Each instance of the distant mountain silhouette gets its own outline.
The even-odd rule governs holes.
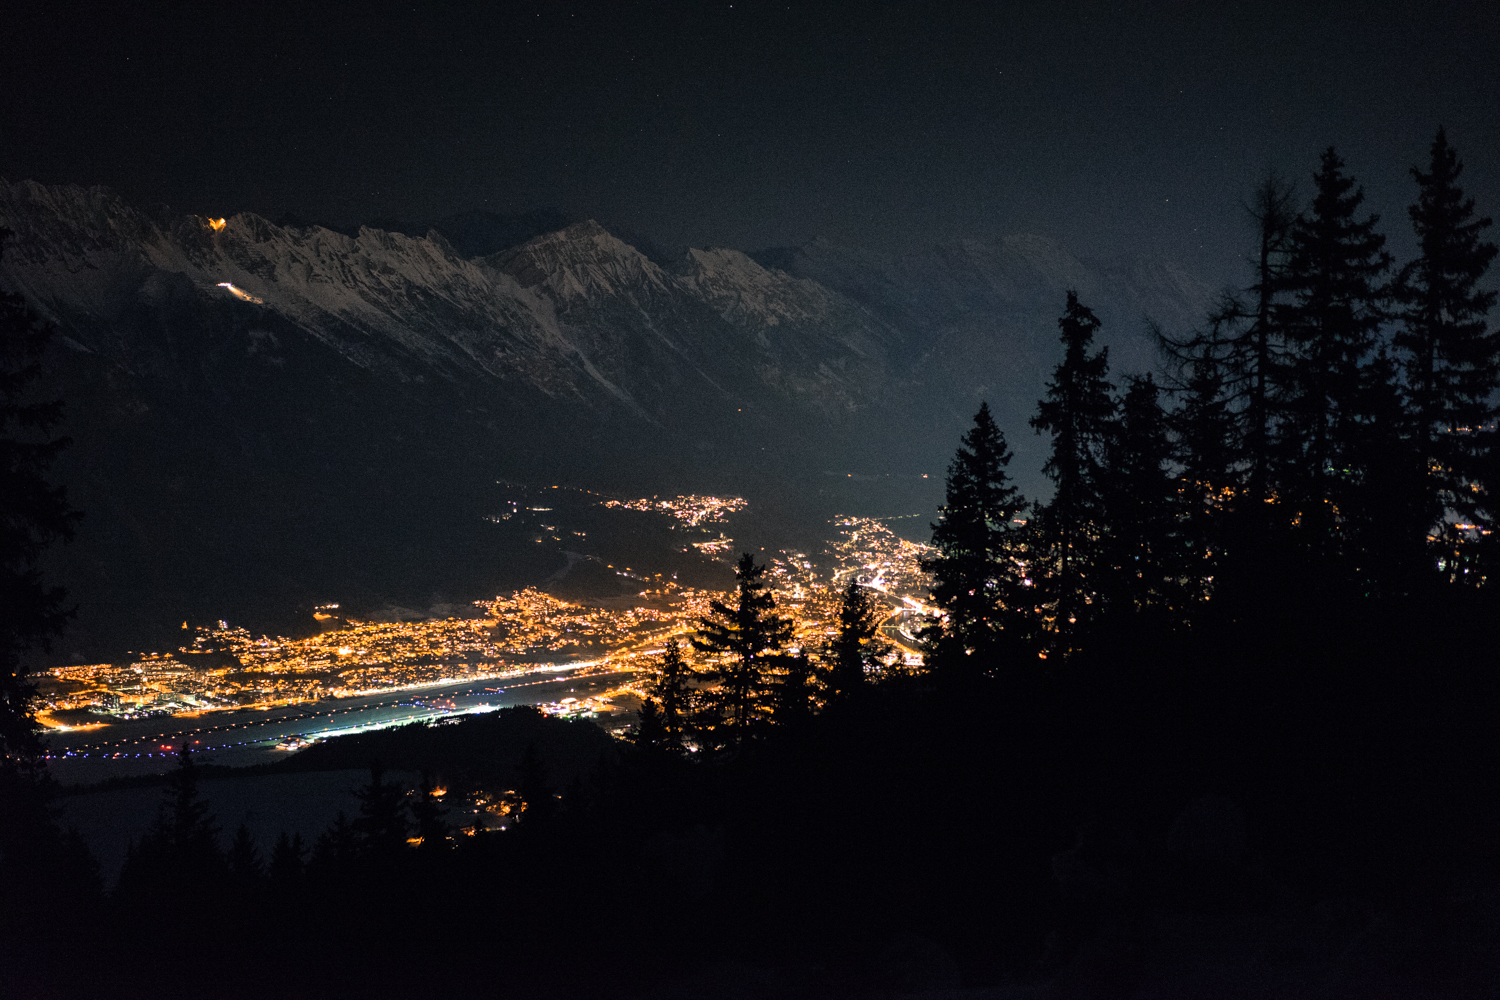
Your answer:
[[[549,209],[515,216],[473,211],[438,221],[421,234],[363,226],[349,234],[288,218],[281,226],[247,212],[217,222],[158,209],[143,213],[106,189],[0,181],[0,224],[16,232],[0,267],[0,284],[20,292],[63,332],[50,390],[66,399],[74,445],[57,469],[88,517],[77,543],[58,558],[85,615],[74,643],[142,635],[149,622],[259,615],[337,593],[426,606],[435,590],[476,597],[501,582],[556,569],[530,543],[489,522],[496,480],[560,481],[646,493],[719,489],[773,496],[782,521],[816,532],[849,495],[826,493],[828,470],[902,474],[936,497],[937,477],[979,399],[987,397],[1017,450],[1016,477],[1029,492],[1040,490],[1040,454],[1024,424],[1056,358],[1056,316],[1068,287],[1095,301],[1118,368],[1146,368],[1154,360],[1140,330],[1143,312],[1182,326],[1198,314],[1209,292],[1160,262],[1090,265],[1038,236],[955,243],[888,259],[816,240],[796,249],[755,253],[696,247],[664,264],[591,220],[571,221]]]

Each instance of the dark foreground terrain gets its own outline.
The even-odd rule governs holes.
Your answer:
[[[530,805],[511,829],[467,835],[472,815],[432,815],[402,786],[384,806],[367,784],[359,814],[327,831],[303,853],[246,854],[224,830],[213,849],[189,838],[140,852],[108,895],[84,878],[56,887],[57,907],[11,915],[4,956],[9,996],[621,995],[626,996],[1484,996],[1500,978],[1500,880],[1492,847],[1500,828],[1494,748],[1493,611],[1481,602],[1335,608],[1292,592],[1264,608],[1276,629],[1212,620],[1184,634],[1125,624],[1057,671],[1019,662],[987,678],[890,678],[799,722],[772,726],[733,748],[684,754],[661,745],[625,744],[519,709],[449,727],[397,730],[330,742],[287,762],[301,768],[348,768],[365,754],[458,791],[487,785],[517,790]]]

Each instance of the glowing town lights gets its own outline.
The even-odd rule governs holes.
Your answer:
[[[208,223],[211,230],[215,232],[219,232],[225,229],[227,223],[225,218],[221,218],[215,219],[209,218]]]

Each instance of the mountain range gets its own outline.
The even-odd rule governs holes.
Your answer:
[[[1041,443],[1025,424],[1059,355],[1055,324],[1068,288],[1099,312],[1115,371],[1144,371],[1156,363],[1142,317],[1182,330],[1198,319],[1212,292],[1179,268],[1146,259],[1083,262],[1054,240],[1028,235],[940,244],[903,256],[882,256],[818,239],[802,246],[755,251],[694,247],[663,262],[587,219],[550,229],[558,214],[456,216],[419,234],[368,226],[349,232],[241,212],[218,220],[133,207],[107,189],[0,181],[0,225],[13,231],[0,260],[0,284],[23,295],[59,332],[44,390],[66,400],[72,446],[55,471],[87,518],[54,567],[81,606],[70,654],[147,642],[183,616],[272,622],[280,610],[340,597],[357,603],[479,597],[543,572],[564,557],[492,522],[496,482],[559,483],[619,495],[737,492],[767,515],[757,541],[811,545],[834,513],[932,512],[941,498],[942,471],[981,399],[988,399],[1016,452],[1015,476],[1030,496],[1044,492]]]

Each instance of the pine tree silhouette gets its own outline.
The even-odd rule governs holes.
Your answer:
[[[679,640],[674,636],[666,641],[663,656],[655,676],[645,684],[646,691],[658,711],[655,724],[660,726],[661,738],[667,745],[680,749],[687,735],[690,721],[693,693],[691,682],[693,670],[683,657]]]
[[[446,818],[447,813],[442,796],[434,783],[430,771],[423,770],[417,796],[412,806],[412,811],[420,848],[427,852],[443,849],[449,846],[452,830]]]
[[[405,792],[397,782],[385,782],[385,768],[378,760],[370,765],[370,783],[355,792],[359,802],[359,813],[352,826],[359,839],[360,848],[368,855],[387,858],[399,853],[406,846],[409,834],[408,811]]]
[[[305,850],[300,834],[289,834],[283,830],[278,836],[270,857],[267,874],[273,885],[286,886],[296,883],[303,875]]]
[[[882,659],[890,653],[891,645],[879,638],[880,618],[879,607],[870,591],[851,578],[841,596],[838,617],[839,632],[830,640],[824,655],[826,664],[824,678],[830,704],[855,697],[867,684],[869,675],[879,668]]]
[[[668,734],[662,720],[662,712],[658,703],[647,696],[642,699],[639,715],[639,720],[632,738],[637,745],[645,747],[659,747],[666,746],[668,742]]]
[[[767,676],[771,658],[782,650],[792,634],[791,622],[775,613],[775,599],[762,578],[766,568],[755,563],[751,553],[745,552],[736,566],[737,596],[733,606],[718,600],[710,601],[710,614],[699,621],[699,633],[690,639],[694,648],[719,659],[704,674],[719,683],[719,688],[708,700],[716,704],[724,719],[732,743],[744,739],[752,725],[764,712],[770,688]]]
[[[522,820],[522,827],[534,829],[552,819],[557,813],[557,801],[549,778],[548,771],[537,750],[536,743],[527,743],[518,765],[518,791],[525,804]]]
[[[1032,570],[1050,607],[1051,628],[1067,635],[1089,614],[1104,514],[1101,493],[1101,463],[1115,409],[1108,380],[1108,348],[1089,354],[1100,320],[1069,290],[1064,314],[1058,321],[1065,353],[1030,424],[1038,433],[1047,432],[1053,436],[1052,451],[1043,471],[1057,486],[1053,499],[1037,513],[1039,550],[1034,556]]]
[[[1248,512],[1257,519],[1270,492],[1272,477],[1272,442],[1279,411],[1276,393],[1279,382],[1278,367],[1283,364],[1286,347],[1281,317],[1292,238],[1298,219],[1295,187],[1269,169],[1257,186],[1246,210],[1257,228],[1257,248],[1253,259],[1255,279],[1248,291],[1252,299],[1251,308],[1240,313],[1250,321],[1231,346],[1238,397],[1242,399],[1241,436],[1247,474]]]
[[[1209,318],[1207,329],[1185,344],[1168,343],[1168,351],[1186,374],[1175,388],[1181,404],[1166,419],[1175,442],[1173,456],[1179,468],[1177,513],[1180,517],[1175,567],[1182,575],[1182,597],[1199,599],[1208,597],[1221,564],[1228,535],[1226,520],[1253,504],[1258,486],[1243,483],[1248,468],[1250,481],[1255,479],[1254,469],[1264,465],[1264,455],[1246,455],[1236,426],[1239,415],[1233,409],[1236,378],[1233,338],[1225,333],[1238,319],[1238,301],[1228,296]]]
[[[247,824],[242,822],[238,827],[227,852],[226,859],[231,878],[243,888],[256,885],[265,874],[258,849]]]
[[[1027,579],[1028,535],[1017,521],[1029,506],[1006,473],[1012,455],[986,404],[982,403],[948,470],[945,501],[931,539],[937,553],[923,560],[921,568],[932,575],[931,596],[942,617],[924,635],[932,666],[936,673],[970,674],[997,666],[996,657],[1012,660],[1026,655],[1036,596]]]
[[[62,418],[62,402],[37,402],[29,395],[41,372],[41,356],[54,335],[53,327],[41,321],[20,295],[0,293],[0,795],[5,795],[11,782],[35,774],[41,747],[30,705],[32,693],[21,658],[32,647],[45,647],[71,617],[62,588],[45,584],[38,562],[48,546],[69,539],[80,515],[68,505],[63,488],[47,482],[46,474],[52,462],[71,441],[52,435]],[[18,789],[10,810],[21,808],[25,795]],[[0,256],[11,233],[0,227]]]
[[[1379,217],[1355,218],[1364,197],[1332,147],[1323,153],[1310,212],[1298,222],[1284,283],[1292,298],[1281,311],[1281,322],[1293,353],[1282,375],[1288,410],[1278,439],[1282,487],[1308,551],[1320,560],[1337,557],[1343,549],[1343,525],[1362,498],[1364,426],[1375,419],[1380,405],[1377,374],[1370,369],[1390,294],[1382,279],[1392,262],[1375,227]]]
[[[776,657],[778,674],[775,684],[775,698],[772,718],[777,724],[795,726],[805,723],[814,713],[813,663],[804,651]]]
[[[1393,343],[1405,353],[1402,369],[1410,399],[1417,445],[1425,461],[1436,506],[1453,509],[1465,523],[1481,522],[1493,530],[1498,505],[1489,496],[1500,484],[1494,476],[1495,430],[1494,392],[1500,387],[1500,333],[1488,329],[1487,314],[1496,302],[1496,291],[1478,287],[1498,252],[1495,244],[1480,239],[1492,220],[1475,216],[1475,206],[1458,185],[1463,166],[1441,128],[1432,143],[1429,170],[1412,169],[1420,194],[1408,211],[1420,245],[1420,256],[1402,269],[1396,285],[1401,324]],[[1444,528],[1448,576],[1478,583],[1483,571],[1470,572],[1460,543],[1471,529]]]
[[[1167,431],[1167,418],[1160,405],[1158,384],[1149,376],[1131,378],[1107,446],[1108,463],[1102,470],[1103,505],[1107,529],[1103,538],[1099,588],[1106,601],[1127,613],[1150,607],[1162,609],[1180,607],[1183,597],[1180,581],[1188,569],[1178,524],[1181,501],[1177,482],[1170,469],[1173,450]]]
[[[199,792],[197,772],[189,742],[185,738],[178,751],[178,766],[168,775],[166,792],[155,821],[144,836],[130,846],[119,880],[120,889],[127,897],[188,898],[206,894],[224,883],[226,860],[218,845],[218,832],[208,806]]]

